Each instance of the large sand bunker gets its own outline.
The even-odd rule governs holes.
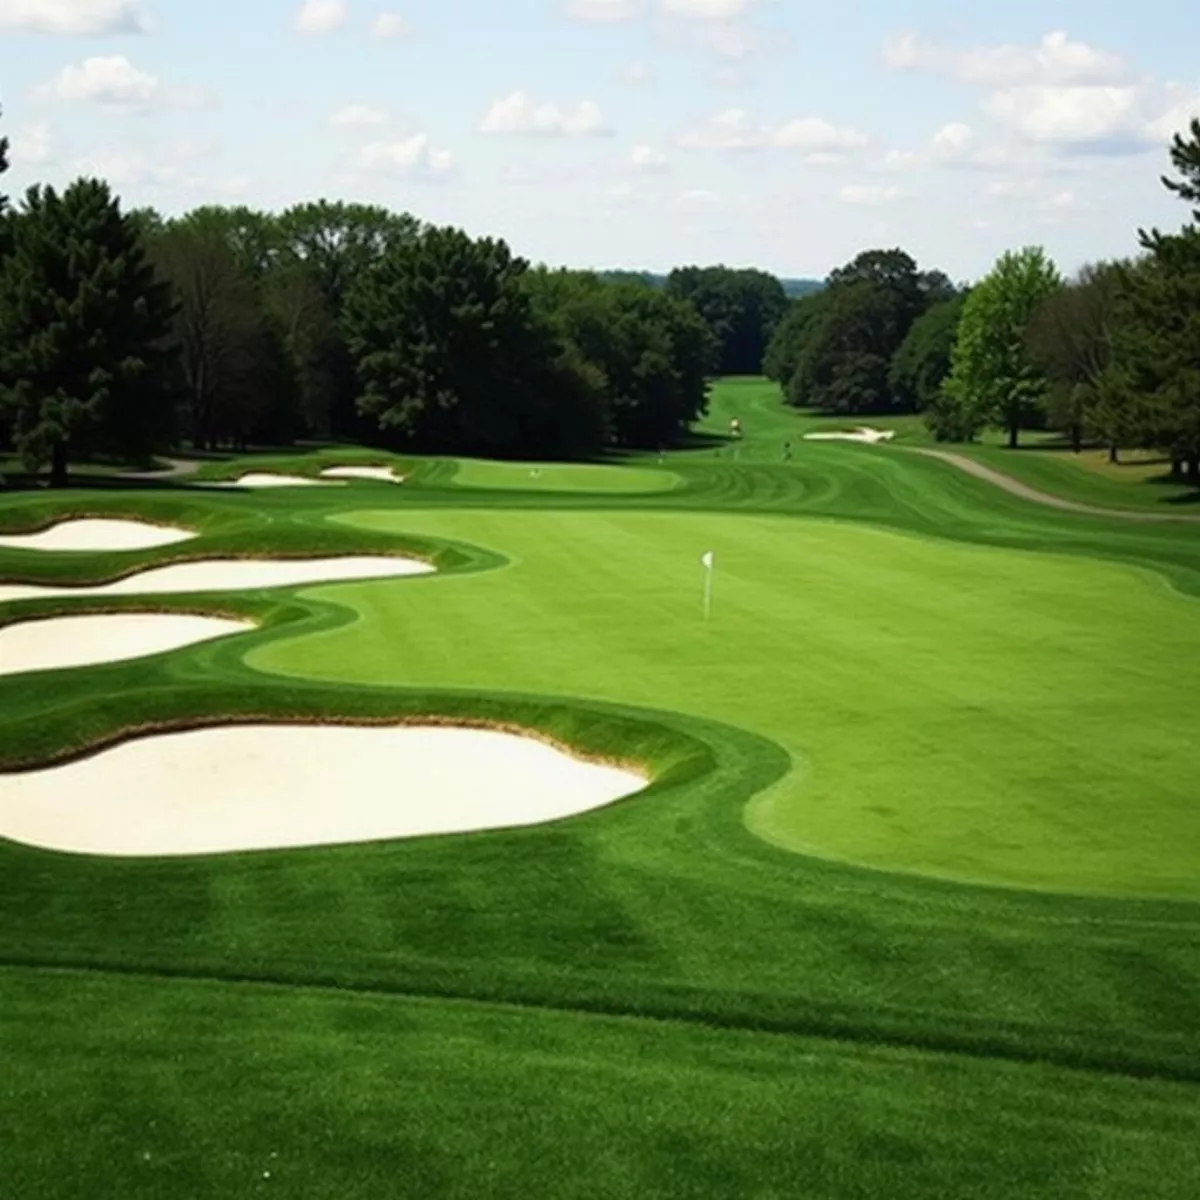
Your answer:
[[[21,622],[0,629],[0,675],[5,675],[130,660],[160,653],[255,628],[253,623],[220,618],[180,614],[120,613],[59,617]]]
[[[404,482],[404,477],[396,474],[395,470],[391,467],[381,466],[344,466],[340,467],[332,467],[322,470],[321,477],[331,479],[365,480],[395,483],[400,483]]]
[[[813,432],[805,435],[805,440],[816,441],[820,440],[839,441],[846,441],[870,444],[891,441],[895,436],[895,430],[882,431],[868,427],[859,427],[853,431],[843,432]]]
[[[260,489],[285,487],[336,486],[333,481],[326,481],[302,476],[269,472],[250,472],[230,481],[221,481],[209,482],[206,486],[228,488]]]
[[[588,763],[531,738],[488,730],[442,727],[279,726],[262,724],[222,727],[142,737],[65,765],[0,776],[0,837],[56,850],[118,856],[177,855],[336,844],[539,824],[600,807],[644,789],[648,779],[632,771]]]
[[[156,525],[135,520],[99,518],[77,518],[63,521],[36,533],[0,535],[0,547],[46,551],[73,551],[96,552],[139,550],[157,548],[190,540],[196,536],[193,532],[180,528]]]
[[[317,583],[409,576],[433,573],[436,569],[428,563],[411,558],[375,555],[335,557],[311,559],[220,559],[174,564],[150,569],[111,583],[84,587],[72,587],[16,584],[0,585],[0,603],[49,597],[113,596],[239,591]]]

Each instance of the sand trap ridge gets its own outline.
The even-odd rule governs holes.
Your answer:
[[[323,478],[336,479],[369,480],[396,483],[404,482],[404,477],[396,474],[394,468],[377,466],[342,466],[324,469],[321,473]]]
[[[871,444],[875,444],[892,440],[895,436],[895,430],[882,431],[867,427],[859,427],[853,431],[847,432],[813,432],[805,435],[805,440],[815,441],[820,440],[838,440]]]
[[[0,837],[57,850],[118,856],[177,855],[333,844],[539,824],[600,807],[644,789],[648,779],[634,772],[584,762],[531,738],[493,731],[442,727],[281,726],[258,723],[142,737],[69,764],[0,776]]]
[[[151,549],[179,543],[194,538],[196,534],[185,529],[157,525],[135,520],[99,518],[67,519],[37,533],[0,535],[0,547],[46,551],[74,551],[95,552]]]
[[[435,568],[424,562],[403,556],[355,556],[286,560],[254,559],[222,559],[172,564],[143,571],[115,582],[87,587],[72,587],[14,584],[0,585],[0,603],[34,598],[57,597],[166,594],[237,591],[315,583],[398,577],[433,573]]]
[[[121,661],[152,655],[256,628],[252,622],[182,614],[121,613],[58,617],[20,622],[0,629],[0,675],[55,669]]]

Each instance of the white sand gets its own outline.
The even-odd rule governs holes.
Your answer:
[[[649,781],[639,773],[586,763],[533,739],[500,732],[459,728],[296,726],[258,724],[207,729],[138,738],[77,762],[30,772],[0,775],[0,837],[56,850],[119,856],[175,855],[334,844],[539,824],[594,809],[641,790]]]
[[[79,551],[92,552],[138,550],[162,547],[192,539],[197,535],[185,529],[156,525],[134,520],[93,518],[81,518],[63,521],[37,533],[0,535],[0,547],[49,551]]]
[[[326,558],[285,560],[253,559],[221,559],[175,564],[150,569],[111,583],[87,587],[28,585],[0,585],[0,603],[34,598],[220,592],[291,586],[301,584],[409,576],[433,573],[435,569],[430,564],[410,558],[387,556],[348,556]]]
[[[332,482],[324,482],[320,480],[301,476],[262,472],[252,472],[243,475],[232,481],[209,482],[207,486],[228,488],[233,487],[255,489],[307,486],[333,486]]]
[[[893,440],[895,436],[895,430],[882,431],[868,427],[860,427],[850,432],[818,432],[806,434],[804,440],[836,440],[872,444]]]
[[[322,478],[339,479],[371,480],[401,484],[405,477],[397,475],[393,467],[344,466],[327,468],[321,472]]]
[[[0,675],[122,661],[152,655],[256,628],[252,622],[181,614],[122,613],[116,614],[70,616],[20,622],[0,629]]]

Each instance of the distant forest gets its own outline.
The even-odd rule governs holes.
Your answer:
[[[602,279],[618,282],[641,282],[656,289],[666,288],[668,276],[644,271],[613,269],[596,272]],[[826,285],[824,280],[812,278],[780,278],[779,281],[783,288],[785,294],[789,299],[807,296],[821,291]]]

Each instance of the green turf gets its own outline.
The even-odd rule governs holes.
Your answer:
[[[402,460],[409,482],[246,494],[170,485],[0,495],[0,529],[31,529],[67,514],[146,516],[198,528],[198,540],[142,554],[59,556],[0,550],[0,578],[95,582],[144,564],[230,553],[428,553],[441,576],[169,601],[154,606],[245,613],[264,623],[259,632],[138,662],[0,680],[0,766],[78,752],[134,729],[227,717],[502,720],[541,730],[593,753],[642,758],[659,779],[646,795],[548,827],[305,851],[143,862],[60,855],[0,842],[0,1123],[5,1186],[17,1195],[102,1197],[269,1194],[363,1198],[386,1194],[1191,1197],[1196,1174],[1200,940],[1191,726],[1200,580],[1200,531],[1056,513],[898,448],[807,445],[785,464],[775,432],[812,420],[764,403],[738,448],[720,439],[628,468],[679,477],[671,491],[532,488],[502,467],[492,485],[461,487],[453,460]],[[312,473],[333,461],[384,461],[375,451],[279,456],[271,467]],[[700,552],[719,556],[713,622],[700,621]],[[5,607],[0,620],[71,607],[55,599]],[[822,857],[791,850],[813,826],[823,831]],[[745,385],[718,392],[711,431]],[[913,868],[1009,884],[1000,888],[947,881]],[[841,855],[909,869],[878,871],[829,857]],[[71,611],[140,606],[85,600]],[[262,458],[218,469],[262,469]]]
[[[516,489],[526,491],[579,492],[606,494],[649,493],[667,491],[679,485],[678,477],[669,472],[637,467],[590,464],[506,463],[477,459],[459,459],[453,481],[456,486],[467,488],[500,489]]]
[[[476,542],[513,560],[511,569],[469,578],[432,580],[417,588],[381,583],[323,589],[317,595],[352,607],[359,620],[335,632],[270,644],[249,654],[250,666],[332,682],[381,683],[626,700],[743,726],[783,746],[795,765],[788,777],[754,804],[751,828],[788,847],[866,863],[967,879],[1070,890],[1200,897],[1200,814],[1194,802],[1194,717],[1200,686],[1175,677],[1175,663],[1200,656],[1200,606],[1147,573],[1086,560],[952,546],[838,523],[676,514],[434,513],[409,511],[339,517],[355,528]],[[713,620],[702,621],[700,554],[717,553]]]
[[[1098,507],[1200,515],[1200,492],[1194,487],[1171,479],[1165,463],[1150,471],[1134,457],[1126,466],[1112,467],[1097,461],[1097,453],[1075,456],[1055,434],[1025,431],[1020,450],[1008,449],[1003,432],[987,429],[976,444],[937,446],[919,414],[832,417],[805,410],[788,409],[781,404],[779,385],[753,376],[723,381],[716,389],[709,414],[701,427],[713,434],[726,435],[731,417],[741,420],[745,437],[735,450],[731,447],[724,452],[741,462],[782,461],[784,441],[792,441],[793,462],[812,453],[814,445],[802,439],[809,432],[852,429],[860,425],[896,431],[895,443],[880,450],[853,445],[833,447],[842,454],[891,453],[902,447],[935,447],[974,459],[1029,486],[1066,499]]]
[[[341,1200],[345,1197],[622,1197],[805,1196],[1084,1200],[1126,1196],[1172,1200],[1200,1170],[1200,1102],[1193,1088],[939,1056],[574,1014],[196,983],[0,972],[0,1049],[6,1069],[5,1185],[9,1195],[59,1198],[287,1196]],[[47,1093],[63,1098],[57,1127],[72,1131],[69,1154],[46,1153],[42,1118]],[[70,1007],[88,1005],[99,1019],[85,1024],[65,1019]]]

